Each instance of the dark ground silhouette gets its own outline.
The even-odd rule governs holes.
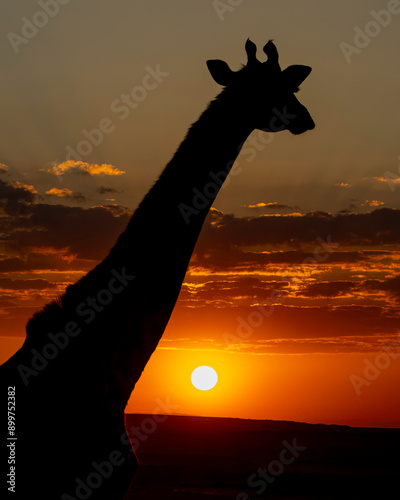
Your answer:
[[[400,479],[400,429],[374,429],[327,425],[316,425],[291,422],[266,421],[178,416],[169,416],[165,422],[160,423],[155,431],[140,442],[137,451],[140,466],[129,491],[124,500],[240,500],[252,499],[291,500],[386,500],[398,497],[398,487]],[[127,429],[132,426],[141,427],[141,423],[153,416],[145,415],[127,415]],[[279,466],[278,462],[283,450],[288,449],[282,456],[284,461],[291,461],[293,444],[297,455],[291,463]],[[268,482],[258,475],[258,469],[266,469],[266,474],[272,481]]]

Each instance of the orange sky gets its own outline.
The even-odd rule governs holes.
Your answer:
[[[388,2],[375,0],[290,2],[291,9],[276,0],[244,2],[220,19],[211,1],[189,6],[189,2],[137,2],[97,3],[70,3],[16,55],[8,42],[0,45],[2,71],[0,163],[0,362],[5,360],[20,346],[28,318],[102,260],[126,225],[130,215],[171,156],[190,125],[219,90],[206,70],[205,59],[224,57],[235,70],[245,61],[244,42],[249,36],[260,46],[272,37],[276,41],[283,66],[308,63],[314,70],[302,86],[299,99],[308,107],[317,125],[316,130],[295,138],[286,132],[271,136],[255,131],[245,144],[234,171],[220,193],[201,233],[171,322],[129,402],[128,411],[150,413],[169,399],[173,413],[291,420],[359,425],[400,426],[400,406],[397,395],[400,373],[399,303],[400,299],[400,182],[398,132],[400,127],[398,54],[400,16],[393,13],[390,24],[348,63],[339,44],[354,43],[354,29],[371,21],[371,10],[387,9]],[[142,81],[158,64],[168,76],[124,119],[115,111],[116,101]],[[85,136],[107,118],[114,127],[80,162],[66,161],[68,147],[76,149]],[[12,4],[2,18],[3,41],[10,31],[19,31],[22,16],[32,18],[38,5],[24,1]],[[205,394],[190,385],[190,371],[202,364],[214,366],[220,378],[216,387]],[[74,37],[58,36],[74,25]]]
[[[399,426],[400,404],[394,396],[400,376],[398,322],[399,281],[395,275],[399,260],[397,246],[388,242],[378,250],[371,243],[348,248],[333,237],[322,240],[325,246],[303,242],[302,249],[285,249],[286,244],[275,243],[274,250],[264,250],[265,246],[244,241],[234,244],[224,234],[232,220],[213,209],[196,248],[178,303],[164,336],[131,397],[127,411],[149,413],[159,410],[183,414],[226,416],[379,426]],[[63,275],[73,280],[77,275],[68,271],[33,270],[28,272],[9,273],[8,283],[3,277],[2,294],[10,303],[2,309],[2,330],[18,336],[23,329],[23,324],[37,306],[55,294],[53,283],[60,292],[66,284],[58,279]],[[206,364],[214,368],[220,377],[217,386],[208,392],[199,391],[191,385],[190,375],[195,367]],[[386,221],[389,214],[373,212],[368,218],[368,238],[377,237],[377,229],[372,226],[372,220],[379,228],[379,214]],[[4,359],[15,350],[20,339],[3,339]],[[246,238],[245,227],[231,236],[233,240]],[[357,238],[356,227],[360,231],[360,220],[351,227],[352,238]],[[245,226],[264,221],[256,217],[242,222]],[[66,260],[68,268],[73,269],[79,259]],[[54,259],[54,255],[45,251],[44,259]],[[221,230],[224,245],[219,245],[218,234]],[[330,219],[325,215],[322,219],[326,225]],[[392,217],[400,217],[396,210]],[[253,238],[251,228],[247,236]]]

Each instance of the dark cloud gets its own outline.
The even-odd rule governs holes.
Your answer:
[[[400,300],[400,276],[395,277],[386,280],[367,280],[363,282],[364,287],[368,290],[376,290],[385,291],[391,294]]]
[[[77,192],[73,194],[73,199],[78,202],[81,203],[85,202],[86,201],[86,197],[81,193]]]
[[[32,203],[35,198],[34,194],[30,191],[22,187],[17,187],[13,186],[9,183],[0,180],[0,206],[6,214],[13,215],[29,215],[29,209],[28,205]]]
[[[67,250],[75,258],[92,260],[103,258],[116,241],[119,235],[125,228],[130,218],[131,214],[126,208],[115,206],[102,206],[86,208],[35,203],[35,194],[25,189],[0,181],[0,206],[6,215],[0,218],[0,232],[2,236],[3,254],[28,254],[32,252],[41,253],[40,249]],[[5,259],[10,268],[19,267],[25,265],[15,256],[8,255]],[[5,262],[0,262],[0,269],[5,267]]]
[[[57,287],[57,285],[53,283],[48,282],[47,280],[41,279],[28,279],[30,280],[17,279],[13,280],[8,278],[0,278],[0,288],[10,290],[32,290],[53,289]]]
[[[116,189],[108,187],[103,186],[99,186],[96,190],[98,193],[103,194],[109,194],[120,193]]]
[[[29,219],[15,221],[20,230],[11,234],[5,242],[14,250],[23,249],[27,251],[31,248],[44,248],[63,249],[68,248],[70,253],[79,258],[92,259],[98,259],[104,257],[107,251],[111,249],[120,233],[124,230],[131,215],[125,212],[120,214],[115,210],[108,207],[95,207],[86,209],[78,207],[71,207],[60,205],[37,204],[31,207]]]
[[[192,265],[217,270],[238,268],[239,269],[254,268],[259,266],[287,264],[291,266],[316,265],[320,263],[315,256],[314,252],[296,251],[280,251],[260,253],[255,252],[243,251],[238,248],[224,249],[213,249],[207,250],[201,247],[196,249],[196,252],[192,260]],[[340,251],[334,250],[324,262],[332,265],[337,264],[360,263],[368,260],[372,257],[377,257],[376,253],[365,251]],[[382,258],[387,256],[386,252],[382,252]],[[325,255],[321,250],[320,255]]]
[[[312,283],[308,285],[300,293],[300,295],[311,297],[335,297],[347,294],[353,291],[358,284],[352,282],[346,281],[333,281],[331,282],[326,282]]]
[[[333,215],[325,212],[312,212],[305,215],[272,216],[245,217],[239,218],[232,215],[213,211],[207,221],[200,239],[200,247],[211,248],[215,247],[220,248],[242,247],[260,245],[286,245],[296,248],[306,245],[317,244],[321,241],[327,242],[328,236],[333,244],[342,245],[374,246],[400,243],[400,210],[381,208],[365,214],[349,213]]]
[[[71,270],[78,271],[87,271],[93,267],[93,262],[83,259],[72,258],[67,254],[63,252],[57,253],[55,252],[50,254],[46,252],[41,254],[39,253],[29,252],[17,257],[3,258],[0,259],[0,273],[18,273],[22,272],[27,273],[34,271],[58,270],[62,272]]]

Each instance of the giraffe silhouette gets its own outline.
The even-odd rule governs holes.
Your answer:
[[[222,60],[208,60],[207,65],[214,80],[224,88],[192,126],[171,160],[136,210],[127,226],[106,258],[76,283],[68,287],[63,295],[32,317],[27,324],[25,342],[19,351],[0,367],[3,392],[10,386],[16,390],[17,468],[16,493],[13,498],[122,500],[137,468],[137,461],[126,433],[124,422],[124,409],[134,387],[163,333],[174,307],[197,239],[210,207],[249,134],[255,129],[273,132],[288,130],[294,134],[300,134],[315,127],[310,114],[294,95],[301,83],[311,71],[311,67],[296,65],[280,70],[276,46],[270,40],[263,49],[268,58],[264,63],[257,60],[255,43],[246,40],[247,64],[235,72]]]

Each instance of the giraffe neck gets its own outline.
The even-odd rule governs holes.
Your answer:
[[[125,231],[121,235],[106,260],[110,262],[127,262],[133,274],[139,273],[148,277],[154,275],[165,277],[165,281],[172,288],[175,284],[180,289],[191,255],[205,219],[243,144],[253,129],[246,118],[246,109],[233,102],[228,91],[224,90],[208,107],[194,124],[190,128],[185,138],[157,181],[144,198],[133,215]],[[171,279],[171,271],[175,275]]]
[[[245,115],[235,102],[230,102],[230,97],[225,89],[209,106],[192,126],[175,154],[164,170],[157,182],[144,198],[132,220],[133,224],[137,217],[143,213],[147,217],[150,212],[168,210],[168,215],[172,217],[169,221],[170,225],[175,218],[175,223],[182,228],[183,234],[200,232],[203,222],[234,162],[238,155],[243,144],[253,129],[247,122]]]
[[[230,107],[229,98],[224,91],[210,105],[188,131],[187,135],[155,184],[144,198],[132,217],[127,227],[103,264],[107,268],[125,265],[128,273],[136,276],[115,315],[119,320],[119,324],[126,332],[116,349],[113,364],[120,389],[123,393],[122,400],[126,401],[147,362],[162,336],[179,294],[189,262],[204,221],[211,206],[252,128],[243,121],[243,114],[233,102]]]

